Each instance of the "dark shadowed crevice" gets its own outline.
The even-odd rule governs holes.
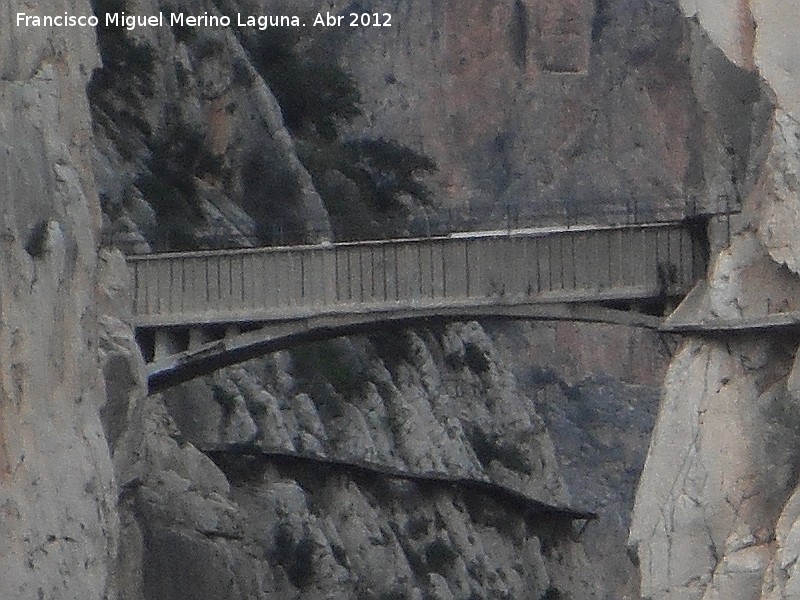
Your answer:
[[[529,32],[530,26],[527,11],[521,0],[516,0],[514,5],[509,34],[510,34],[510,48],[513,60],[516,66],[523,70],[527,65],[527,59],[529,39]]]

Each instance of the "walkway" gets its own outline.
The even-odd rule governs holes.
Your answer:
[[[627,226],[596,226],[480,232],[432,238],[135,256],[128,258],[135,282],[134,321],[148,364],[151,389],[158,389],[255,355],[308,340],[374,329],[379,323],[487,317],[604,320],[631,319],[623,315],[616,317],[595,303],[644,301],[684,296],[705,272],[703,237],[685,223],[658,223]]]

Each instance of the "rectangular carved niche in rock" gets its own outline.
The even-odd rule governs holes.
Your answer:
[[[585,73],[588,69],[591,40],[592,24],[595,14],[595,0],[525,0],[534,35],[530,50],[533,60],[529,62],[529,68],[535,64],[544,72],[557,73]]]

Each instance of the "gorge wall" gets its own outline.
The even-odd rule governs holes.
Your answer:
[[[387,32],[330,31],[311,36],[280,32],[178,28],[122,30],[24,30],[10,26],[15,3],[2,4],[2,139],[7,188],[2,214],[0,457],[0,594],[4,598],[124,598],[129,600],[263,598],[548,599],[618,598],[784,600],[796,597],[797,435],[797,334],[760,332],[678,341],[646,329],[571,323],[439,323],[308,345],[229,368],[155,396],[147,396],[141,357],[127,320],[129,286],[121,253],[181,247],[254,244],[425,232],[437,220],[484,226],[512,204],[569,218],[586,210],[606,218],[635,201],[654,204],[689,197],[706,204],[733,199],[745,208],[731,223],[730,241],[712,222],[713,258],[706,304],[713,313],[732,318],[768,297],[796,289],[798,110],[790,4],[602,0],[553,4],[540,2],[385,2],[398,25]],[[363,3],[183,0],[168,9],[251,14],[354,10]],[[158,0],[96,1],[93,8],[151,14],[169,8]],[[566,505],[598,511],[599,519],[584,526],[553,508]],[[89,14],[88,3],[63,1],[26,9]]]
[[[91,122],[85,87],[99,59],[92,31],[47,30],[27,31],[10,26],[17,2],[3,2],[0,80],[0,168],[4,182],[0,214],[2,265],[0,275],[0,537],[0,596],[12,598],[103,598],[111,591],[110,577],[117,552],[118,528],[115,479],[99,412],[105,401],[104,381],[98,366],[97,238],[101,219],[93,175]],[[51,3],[53,10],[88,12],[88,2],[61,0]]]
[[[777,330],[748,332],[687,340],[670,366],[658,421],[637,496],[631,540],[640,555],[643,596],[662,599],[785,599],[797,597],[796,559],[797,473],[796,359],[798,340],[795,332]],[[800,17],[791,3],[740,2],[733,5],[702,1],[682,3],[685,12],[740,70],[756,72],[774,96],[767,137],[751,155],[751,182],[745,194],[743,214],[733,221],[730,245],[713,257],[705,306],[712,315],[736,319],[746,318],[766,302],[790,307],[797,284],[796,241],[798,189],[795,175],[798,169],[798,53],[788,40]],[[697,56],[694,67],[704,74],[702,56]],[[708,89],[704,96],[711,99],[716,90]],[[708,85],[701,76],[698,85]]]
[[[504,224],[509,213],[522,223],[626,219],[640,211],[648,219],[689,198],[702,207],[737,201],[750,140],[735,123],[751,120],[752,106],[759,98],[758,79],[736,69],[709,40],[704,48],[711,87],[740,99],[720,107],[706,103],[689,67],[691,29],[675,2],[575,2],[550,11],[546,2],[514,2],[432,3],[381,3],[395,17],[393,28],[256,29],[138,30],[116,37],[101,34],[101,47],[123,44],[141,58],[129,64],[112,54],[90,89],[99,138],[97,168],[108,232],[117,243],[134,252],[141,237],[159,249],[174,244],[254,243],[416,234],[457,226],[477,228]],[[356,10],[346,3],[222,0],[215,4],[197,0],[172,7],[197,14],[301,14]],[[566,45],[560,55],[574,59],[560,67],[547,58],[557,42]],[[139,0],[130,6],[147,15],[160,9],[159,2]],[[129,69],[125,81],[114,77],[114,69]]]

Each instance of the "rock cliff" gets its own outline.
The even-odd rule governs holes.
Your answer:
[[[104,383],[98,364],[98,306],[96,242],[101,218],[93,177],[91,121],[85,87],[99,60],[93,31],[25,30],[11,26],[18,3],[3,1],[0,82],[0,161],[4,184],[0,213],[0,241],[3,257],[0,277],[0,526],[3,542],[0,551],[0,587],[3,598],[103,598],[112,590],[111,579],[119,529],[116,508],[116,487],[109,452],[99,414],[105,403]],[[90,9],[85,1],[59,0],[49,4],[56,11],[85,12]]]
[[[797,596],[798,343],[796,331],[758,332],[678,341],[646,329],[571,323],[440,323],[306,345],[226,369],[155,396],[147,396],[141,355],[128,321],[127,274],[121,253],[204,246],[245,245],[429,232],[451,226],[493,226],[498,219],[617,219],[622,212],[665,213],[690,197],[695,205],[743,204],[742,215],[710,226],[713,253],[705,304],[714,315],[735,319],[778,297],[793,306],[800,254],[796,246],[798,148],[797,53],[789,42],[797,16],[790,2],[569,1],[437,2],[384,2],[396,25],[381,32],[347,28],[310,32],[237,28],[37,29],[9,26],[18,7],[2,3],[0,93],[7,198],[0,208],[4,262],[0,279],[0,532],[0,595],[7,599],[382,598],[412,599],[541,598],[788,599]],[[232,14],[350,12],[370,3],[263,0],[60,0],[28,11]],[[585,507],[600,516],[585,522],[563,507]]]
[[[796,597],[795,561],[798,551],[794,538],[797,471],[796,359],[798,340],[795,331],[781,329],[687,340],[670,367],[665,386],[665,394],[637,496],[631,538],[641,561],[643,597],[664,599],[786,599]],[[798,192],[794,176],[798,168],[797,50],[786,39],[797,23],[797,11],[788,3],[739,2],[733,5],[699,1],[683,3],[683,9],[707,38],[742,74],[757,73],[773,104],[765,114],[768,133],[749,152],[743,214],[730,223],[730,238],[712,261],[704,305],[711,315],[727,319],[745,319],[794,309],[794,290],[798,284],[795,239]],[[720,106],[736,102],[736,97],[709,86],[703,96]],[[693,69],[703,74],[705,54],[694,54]],[[742,135],[752,123],[743,120],[737,124]]]

